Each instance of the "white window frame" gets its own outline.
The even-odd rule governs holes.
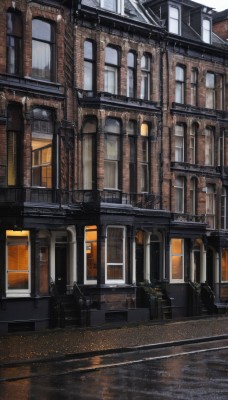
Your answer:
[[[181,33],[181,31],[180,26],[181,28],[180,21],[181,21],[180,16],[180,10],[178,7],[171,5],[169,7],[169,26],[168,28],[170,33],[177,34],[175,35],[180,35]],[[174,15],[175,12],[177,12],[177,15]],[[175,25],[175,30],[174,28]]]
[[[28,231],[24,231],[27,233],[25,236],[21,236],[21,240],[27,238],[28,244],[28,289],[9,289],[8,286],[8,245],[8,240],[11,241],[8,238],[17,236],[16,231],[12,235],[12,237],[9,233],[6,239],[6,274],[5,278],[6,290],[6,297],[30,297],[31,293],[31,249],[30,236]],[[19,243],[20,239],[18,239]]]
[[[198,100],[198,70],[196,68],[192,68],[191,73],[191,105],[193,106],[197,106]]]
[[[184,104],[185,102],[185,69],[184,67],[180,65],[176,65],[175,72],[175,102],[179,104]]]
[[[106,4],[107,0],[100,0],[100,7],[110,12],[115,12],[122,15],[124,14],[124,0],[112,0],[113,2],[114,5],[116,5],[116,11],[111,9],[112,8],[108,8]],[[111,1],[111,0],[108,0],[109,4]]]
[[[185,132],[184,125],[178,124],[180,125],[175,125],[175,162],[184,162],[185,160],[185,153],[184,142],[184,138]]]
[[[150,87],[151,85],[151,58],[149,54],[143,54],[142,58],[141,59],[141,79],[140,98],[146,100],[148,100],[149,102],[151,93]],[[142,63],[144,58],[145,60],[145,68]]]
[[[126,229],[124,226],[118,225],[108,225],[106,229],[105,249],[105,283],[108,284],[125,284],[125,256],[126,236]],[[122,263],[109,263],[107,262],[108,258],[107,251],[108,245],[108,230],[109,228],[113,228],[122,229],[123,234],[122,238],[123,248],[122,247],[123,252]],[[123,279],[115,279],[115,280],[107,278],[107,274],[108,266],[111,265],[118,265],[122,265],[123,273]]]
[[[202,38],[203,42],[210,44],[211,42],[211,20],[207,18],[203,18],[202,25]]]
[[[172,238],[170,242],[170,283],[184,283],[184,239],[180,238]],[[181,272],[182,278],[180,279],[176,279],[172,278],[172,269],[173,271],[172,258],[174,256],[180,256],[182,261],[181,268]],[[172,241],[175,240],[181,240],[181,252],[180,254],[176,253],[172,253]]]

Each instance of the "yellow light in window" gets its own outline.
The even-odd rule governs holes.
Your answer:
[[[8,230],[6,232],[6,236],[9,237],[15,236],[20,237],[18,236],[23,237],[28,237],[29,235],[29,231],[22,231],[24,230],[20,231]]]

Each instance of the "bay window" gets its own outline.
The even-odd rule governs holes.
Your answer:
[[[106,283],[125,283],[125,228],[118,226],[107,226],[106,253],[106,275],[105,277]]]
[[[120,189],[120,160],[121,162],[120,155],[120,139],[121,127],[120,123],[117,119],[111,118],[107,118],[105,124],[105,148],[104,171],[104,187],[107,189]]]
[[[184,239],[174,238],[172,239],[171,240],[171,245],[170,249],[171,258],[170,262],[171,268],[170,275],[170,280],[171,282],[180,283],[184,282]]]
[[[48,22],[38,19],[33,19],[32,24],[32,77],[42,80],[54,81],[55,75],[55,33],[54,26]]]
[[[110,46],[107,46],[105,50],[105,74],[104,87],[104,91],[107,92],[114,94],[118,94],[119,90],[119,53],[117,49]]]
[[[30,295],[30,254],[29,235],[29,231],[6,231],[6,242],[7,246],[6,259],[6,273],[6,292],[8,296],[20,295],[25,296]]]
[[[6,57],[6,69],[7,73],[12,74],[18,74],[18,75],[22,73],[22,62],[23,58],[22,57],[22,22],[21,15],[15,12],[7,11],[7,34]]]
[[[31,145],[32,149],[32,186],[35,186],[47,188],[52,188],[53,170],[52,164],[53,154],[53,127],[52,114],[50,110],[36,108],[33,111],[32,134],[32,141]]]

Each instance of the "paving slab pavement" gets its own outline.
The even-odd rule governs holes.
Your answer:
[[[5,364],[24,361],[40,360],[65,356],[82,353],[88,353],[96,351],[104,351],[137,346],[170,342],[228,335],[228,315],[224,315],[214,317],[191,319],[187,319],[180,321],[154,322],[138,325],[125,325],[120,327],[76,328],[69,328],[48,330],[36,332],[31,332],[11,333],[0,335],[0,364]]]

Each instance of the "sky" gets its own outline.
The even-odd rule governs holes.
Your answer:
[[[200,1],[195,1],[197,2],[204,5],[214,8],[217,11],[222,11],[226,9],[228,9],[228,1],[226,0],[198,0]]]

